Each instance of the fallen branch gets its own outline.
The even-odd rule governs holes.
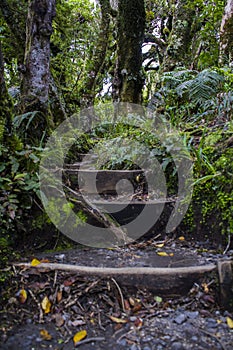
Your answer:
[[[83,266],[67,264],[53,263],[41,263],[36,266],[32,266],[31,263],[17,263],[13,266],[24,268],[30,268],[52,270],[57,270],[70,272],[74,272],[81,275],[95,275],[108,277],[114,275],[124,276],[129,275],[135,275],[140,276],[146,275],[163,276],[176,276],[192,274],[200,274],[210,272],[216,270],[217,268],[215,264],[211,264],[199,266],[178,267],[174,268],[140,267],[123,267],[119,268],[107,267],[101,267]]]
[[[75,198],[69,198],[71,201],[76,203],[82,206],[82,208],[86,210],[89,214],[91,216],[104,225],[104,227],[109,229],[115,236],[118,240],[119,245],[129,243],[133,241],[131,238],[129,238],[114,218],[109,214],[101,212],[98,208],[98,207],[88,201],[86,197],[84,201],[82,196],[77,192],[67,186],[63,185]]]

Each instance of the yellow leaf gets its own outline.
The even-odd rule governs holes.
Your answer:
[[[41,304],[43,310],[45,314],[49,313],[51,311],[51,307],[52,305],[47,296],[45,296]]]
[[[169,255],[165,252],[157,252],[157,255],[162,256],[167,256]]]
[[[18,296],[19,294],[19,299],[20,303],[24,304],[26,302],[27,298],[27,291],[24,289],[22,289],[20,290]]]
[[[43,329],[40,331],[40,335],[43,340],[51,340],[52,338],[51,334],[47,331],[47,330]]]
[[[209,293],[209,289],[208,284],[204,283],[202,285],[203,288],[205,293]]]
[[[38,261],[40,260],[34,259],[31,261],[31,266],[35,267],[36,266],[40,264],[42,262]]]
[[[169,253],[169,256],[174,256],[174,253]]]
[[[181,241],[184,241],[185,239],[185,237],[184,236],[180,236],[178,239]]]
[[[75,346],[76,344],[87,336],[87,331],[85,330],[83,330],[78,332],[74,335],[73,340]]]
[[[160,243],[162,244],[156,244],[155,247],[160,248],[162,248],[164,245],[164,243]]]
[[[127,320],[119,318],[113,316],[109,316],[110,319],[114,322],[119,324],[120,323],[127,323]]]
[[[233,320],[229,317],[227,317],[226,320],[227,320],[227,324],[230,329],[233,329]]]

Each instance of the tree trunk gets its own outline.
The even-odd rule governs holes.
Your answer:
[[[0,43],[0,142],[3,142],[5,137],[11,133],[12,114],[13,104],[8,94],[8,92],[5,84],[4,73],[4,63],[2,51],[1,46],[1,40]]]
[[[118,5],[118,18],[117,25],[118,29],[117,40],[117,58],[115,74],[113,86],[113,97],[115,101],[127,102],[140,104],[142,100],[142,89],[144,81],[143,75],[141,70],[142,66],[142,46],[144,37],[145,23],[145,11],[144,0],[119,0]]]
[[[223,16],[220,31],[220,48],[219,63],[222,65],[227,64],[232,67],[233,63],[233,0],[228,0],[225,8],[225,12]]]
[[[181,67],[190,66],[191,62],[190,61],[191,56],[190,53],[190,47],[192,40],[193,35],[192,30],[192,25],[195,18],[195,12],[189,9],[188,6],[189,0],[176,0],[176,5],[172,22],[172,29],[169,36],[168,41],[167,48],[163,59],[163,63],[161,69],[163,71],[172,71],[177,67]]]
[[[89,107],[93,105],[96,91],[96,84],[98,75],[102,68],[104,64],[109,41],[109,34],[110,16],[112,11],[109,0],[99,0],[100,5],[101,9],[101,17],[102,15],[99,37],[96,46],[95,50],[90,67],[89,67],[86,81],[84,82],[84,86],[81,92],[82,97],[81,106],[84,107]]]
[[[48,97],[50,77],[50,37],[52,33],[52,21],[55,15],[55,0],[33,0],[29,2],[26,36],[26,44],[23,76],[21,88],[22,95],[21,108],[21,112],[39,111],[45,116],[47,116],[48,108]]]

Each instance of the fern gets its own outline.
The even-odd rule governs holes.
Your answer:
[[[178,95],[182,96],[186,93],[188,93],[189,100],[193,102],[195,105],[199,105],[207,101],[216,96],[219,90],[220,84],[225,79],[216,72],[212,70],[206,69],[197,74],[196,77],[189,80],[183,82],[176,87],[176,91]]]

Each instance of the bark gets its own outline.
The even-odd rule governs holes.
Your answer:
[[[219,61],[221,65],[228,64],[229,66],[233,66],[233,0],[228,0],[225,9],[220,29],[220,50]]]
[[[172,71],[177,67],[186,66],[190,66],[191,62],[190,61],[191,58],[190,49],[191,44],[194,33],[192,31],[192,25],[194,21],[195,17],[195,12],[189,9],[188,6],[189,0],[176,0],[176,6],[172,22],[172,29],[169,36],[167,44],[167,48],[163,60],[162,71]]]
[[[110,16],[112,13],[112,9],[109,0],[98,0],[101,8],[101,17],[102,15],[99,37],[96,46],[94,54],[92,60],[91,66],[88,73],[86,81],[84,83],[84,87],[82,93],[81,91],[82,97],[81,106],[86,108],[91,106],[94,104],[94,100],[96,92],[96,86],[98,75],[101,71],[104,65],[106,54],[108,48],[110,28]]]
[[[4,73],[4,61],[1,46],[1,41],[0,44],[0,142],[3,142],[4,136],[8,136],[11,132],[12,114],[13,104],[11,99],[9,95],[5,84]]]
[[[117,27],[118,31],[117,38],[117,58],[115,74],[113,86],[113,97],[115,101],[127,102],[140,104],[142,100],[142,89],[144,81],[143,75],[141,70],[142,66],[142,46],[144,38],[145,24],[145,11],[144,0],[119,0],[118,5],[118,14]]]
[[[21,105],[21,112],[35,111],[36,110],[46,115],[48,111],[48,97],[50,78],[50,37],[52,33],[52,21],[55,15],[55,0],[33,0],[29,2],[26,36],[26,44],[24,64],[22,84],[21,85],[22,98]]]

